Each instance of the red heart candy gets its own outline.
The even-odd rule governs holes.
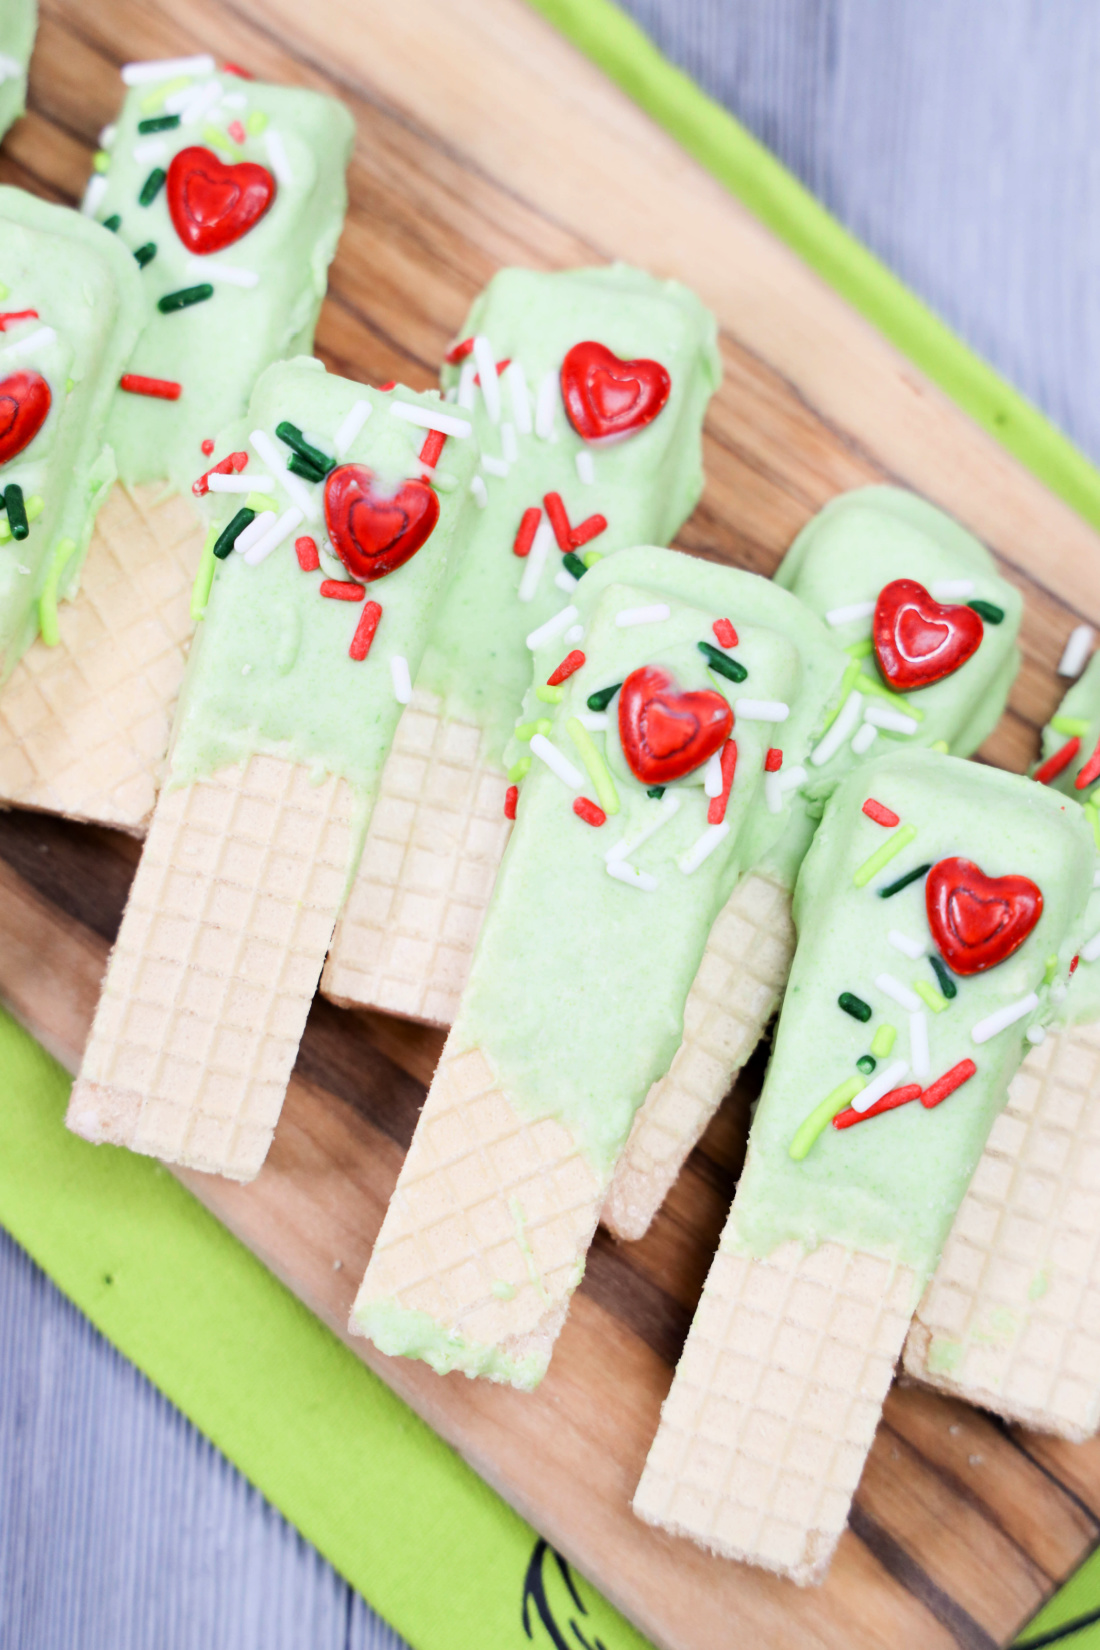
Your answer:
[[[715,690],[680,691],[668,673],[659,667],[646,665],[634,670],[622,684],[619,702],[619,731],[624,754],[633,773],[646,786],[671,783],[702,765],[722,746],[733,728],[733,714],[725,698]]]
[[[250,161],[227,166],[208,148],[192,145],[176,153],[168,169],[166,189],[168,209],[179,239],[192,253],[203,255],[219,251],[237,241],[261,219],[273,202],[277,191],[274,176],[265,168]]]
[[[361,464],[347,464],[330,471],[325,486],[324,505],[326,522],[332,544],[343,563],[355,577],[369,583],[386,576],[414,556],[434,530],[439,516],[439,499],[425,480],[409,479],[393,492],[383,492],[377,485],[373,472]]]
[[[918,581],[900,578],[887,585],[879,594],[874,614],[873,633],[875,651],[882,674],[892,686],[905,690],[926,686],[956,671],[979,648],[984,632],[980,616],[968,606],[945,606],[937,603]]]
[[[25,370],[14,373],[0,381],[0,464],[6,463],[25,449],[39,432],[48,415],[52,400],[49,384],[43,376],[34,370]]]
[[[634,433],[654,420],[666,404],[672,387],[669,373],[659,362],[643,359],[624,361],[598,342],[588,341],[576,345],[565,355],[560,374],[561,392],[569,420],[582,439],[592,442],[618,438]]]
[[[989,878],[970,860],[954,856],[934,864],[926,880],[926,903],[928,922],[937,946],[953,972],[964,976],[979,973],[1004,961],[1026,940],[1042,913],[1043,897],[1040,888],[1028,878],[1016,875]]]

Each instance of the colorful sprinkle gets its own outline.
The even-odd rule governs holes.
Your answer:
[[[898,712],[917,722],[924,721],[924,711],[901,695],[889,689],[875,677],[862,673],[859,679],[859,685],[862,690],[884,700]]]
[[[692,875],[717,848],[728,835],[731,828],[726,821],[708,826],[696,841],[683,853],[677,858],[677,865],[684,875]]]
[[[624,859],[607,862],[606,869],[609,876],[641,891],[648,892],[656,891],[658,883],[655,877],[631,865]]]
[[[25,512],[28,523],[33,523],[44,510],[44,500],[38,495],[33,495],[24,501]],[[12,531],[6,516],[0,514],[0,542],[9,542],[13,537]],[[0,511],[4,509],[2,492],[0,494]]]
[[[578,610],[573,606],[568,606],[526,636],[526,646],[533,652],[569,628],[578,615]]]
[[[827,1095],[801,1124],[794,1137],[789,1148],[789,1156],[796,1161],[803,1160],[823,1131],[837,1114],[843,1111],[865,1086],[863,1076],[857,1075],[847,1079]]]
[[[448,364],[456,365],[472,353],[475,339],[471,336],[451,346],[445,354],[445,359]]]
[[[900,823],[900,818],[896,813],[873,798],[867,798],[862,807],[862,812],[877,824],[887,828],[892,828]]]
[[[210,478],[215,475],[228,477],[238,475],[246,468],[249,461],[247,452],[242,451],[232,453],[198,477],[192,485],[192,492],[197,496],[203,496],[211,491]],[[204,452],[208,454],[214,450],[214,441],[202,443]]]
[[[391,678],[394,696],[398,703],[404,705],[410,703],[412,696],[412,686],[410,669],[407,659],[401,655],[393,655],[390,660],[390,666]]]
[[[663,797],[665,793],[666,787],[661,785],[648,787],[646,793],[648,798],[659,799]]]
[[[586,656],[582,651],[574,649],[568,654],[547,679],[547,685],[553,687],[560,685],[585,664]]]
[[[0,332],[6,332],[9,326],[15,325],[29,319],[39,319],[39,314],[34,308],[15,312],[0,313]]]
[[[295,539],[295,551],[300,569],[304,572],[313,572],[319,570],[320,564],[318,548],[314,539],[310,536],[304,535]]]
[[[871,1053],[878,1059],[887,1058],[895,1045],[897,1033],[896,1028],[888,1023],[882,1023],[877,1029],[871,1042]]]
[[[139,204],[144,207],[150,206],[165,183],[166,173],[164,169],[156,167],[148,175],[141,188],[138,198]]]
[[[517,760],[508,771],[507,776],[509,783],[514,784],[521,782],[531,768],[532,762],[531,757],[525,756]]]
[[[544,495],[543,504],[552,527],[559,548],[563,553],[571,550],[571,528],[561,495],[556,492],[550,492]]]
[[[117,232],[121,225],[121,216],[116,213],[111,215],[103,221],[103,227],[112,232]]]
[[[775,773],[781,769],[783,761],[783,752],[781,748],[770,747],[767,751],[764,764],[764,771],[768,773]]]
[[[971,1037],[975,1044],[981,1045],[1008,1028],[1020,1019],[1031,1013],[1038,1005],[1038,998],[1036,992],[1030,992],[1026,996],[983,1018],[971,1028]]]
[[[544,733],[538,732],[531,737],[531,751],[569,788],[579,793],[583,785],[583,774],[550,741]]]
[[[62,573],[77,548],[73,538],[63,538],[58,541],[51,565],[39,597],[39,626],[43,642],[48,646],[57,646],[60,638],[57,608],[58,591]]]
[[[909,1084],[891,1090],[862,1112],[851,1107],[833,1117],[833,1126],[840,1130],[911,1102],[921,1096],[921,1088],[919,1084]]]
[[[216,565],[213,554],[214,546],[218,537],[218,530],[212,527],[207,535],[191,593],[190,614],[192,621],[197,624],[204,618]]]
[[[712,630],[721,648],[730,648],[738,645],[738,634],[731,622],[728,618],[721,618],[713,622]]]
[[[878,890],[879,897],[884,899],[891,897],[927,874],[931,867],[931,861],[915,868],[892,883]]]
[[[856,1062],[857,1069],[865,1076],[871,1076],[877,1067],[877,1061],[871,1054],[866,1054],[859,1057]]]
[[[838,997],[838,1004],[842,1010],[861,1023],[866,1023],[871,1019],[872,1011],[871,1006],[853,993],[844,990]]]
[[[736,742],[728,739],[722,749],[720,758],[722,786],[718,795],[711,799],[708,808],[708,824],[715,825],[724,821],[735,776],[738,752]]]
[[[178,400],[182,392],[182,386],[177,382],[130,373],[124,373],[119,380],[119,388],[128,393],[138,394],[166,400]]]
[[[606,711],[611,701],[622,686],[622,682],[616,682],[589,695],[586,701],[587,708],[591,711],[599,713]],[[662,791],[664,787],[659,787]]]
[[[665,622],[671,615],[671,609],[667,603],[657,603],[645,606],[619,610],[615,617],[616,628],[629,628],[651,623]]]
[[[908,1067],[904,1060],[899,1059],[894,1061],[877,1075],[872,1082],[866,1085],[852,1101],[853,1109],[862,1114],[871,1109],[877,1101],[887,1093],[907,1075]]]
[[[965,604],[980,616],[983,621],[997,626],[1003,622],[1005,615],[1004,609],[994,604],[984,600],[974,599]]]
[[[171,130],[180,127],[180,114],[170,114],[138,120],[137,130],[139,134],[144,135]]]
[[[1071,959],[1068,971],[1070,978],[1074,974],[1081,960],[1081,955],[1077,954]]]
[[[1096,748],[1076,777],[1074,783],[1077,790],[1084,790],[1100,776],[1100,741],[1098,741]]]
[[[853,879],[855,886],[859,888],[866,886],[891,859],[914,840],[917,834],[917,828],[910,824],[901,827],[855,871]]]
[[[364,586],[354,581],[326,579],[320,583],[319,589],[321,597],[348,602],[358,602],[364,599],[366,593]]]
[[[542,702],[552,704],[560,703],[564,697],[564,688],[544,684],[540,684],[535,689],[535,697]]]
[[[200,449],[203,455],[209,457],[215,449],[215,443],[213,439],[209,438],[205,438],[200,445]]]
[[[228,124],[227,129],[229,136],[238,145],[243,145],[246,141],[247,134],[245,129],[239,120],[234,120]]]
[[[847,646],[844,651],[854,660],[859,661],[873,653],[874,649],[873,638],[867,637]]]
[[[605,824],[607,816],[603,809],[585,797],[579,796],[573,801],[573,811],[578,817],[591,826],[599,827]]]
[[[735,683],[743,682],[749,676],[746,667],[711,644],[701,640],[696,645],[707,661],[709,668],[719,675]]]
[[[910,1062],[914,1075],[922,1082],[928,1079],[931,1074],[927,1015],[919,1009],[909,1014],[909,1040]]]
[[[917,1012],[920,1008],[920,1000],[915,994],[888,972],[884,972],[875,977],[874,983],[877,988],[908,1012]]]
[[[1067,737],[1083,737],[1087,735],[1090,725],[1088,719],[1059,715],[1055,715],[1050,722],[1050,726],[1053,731]]]
[[[382,615],[381,605],[375,601],[369,601],[365,606],[360,616],[349,650],[349,657],[358,662],[365,660],[368,655]]]
[[[426,466],[432,468],[436,466],[443,451],[447,437],[441,430],[435,429],[428,432],[422,445],[419,455],[419,461]]]
[[[847,704],[849,696],[861,671],[857,660],[847,666],[841,679],[835,701],[824,722],[822,729],[822,736],[828,731]],[[839,743],[832,748],[838,748]]]
[[[16,540],[25,540],[29,534],[29,526],[22,488],[18,483],[10,483],[3,489],[3,498],[10,534]]]
[[[516,811],[519,793],[517,785],[513,784],[507,788],[504,803],[504,812],[505,818],[514,821],[516,817]]]
[[[542,514],[541,508],[532,506],[525,510],[519,524],[513,544],[513,552],[515,556],[523,558],[529,555]]]
[[[620,803],[613,779],[589,732],[576,717],[570,717],[566,723],[566,729],[586,769],[595,789],[598,800],[606,815],[614,815],[620,811]]]
[[[298,452],[292,452],[287,461],[286,470],[312,484],[318,484],[324,481],[326,472],[321,471],[310,461],[304,458]]]
[[[213,555],[219,559],[225,559],[231,552],[239,535],[256,519],[257,512],[245,505],[236,513],[217,538],[213,547]]]
[[[768,811],[774,815],[782,811],[784,797],[807,780],[807,771],[800,763],[791,768],[765,774],[764,783],[765,801]]]
[[[179,311],[210,299],[214,293],[213,284],[205,282],[166,294],[157,301],[157,307],[160,312],[166,314]]]
[[[864,707],[864,722],[872,727],[905,735],[912,735],[917,731],[919,723],[915,718],[895,710],[886,705],[870,704]]]
[[[1095,632],[1089,624],[1081,624],[1072,631],[1068,639],[1060,662],[1057,668],[1058,674],[1064,677],[1076,677],[1082,672],[1091,650],[1095,637]]]
[[[965,1058],[924,1090],[920,1097],[922,1106],[930,1109],[939,1104],[957,1089],[974,1076],[977,1070],[976,1064],[970,1059]]]
[[[853,622],[873,617],[876,603],[872,602],[857,602],[838,607],[825,613],[825,620],[831,627],[840,627]]]
[[[840,709],[826,724],[826,731],[811,754],[811,762],[816,766],[821,766],[830,760],[853,732],[860,720],[863,706],[863,695],[853,688],[842,701]],[[848,675],[846,671],[845,682]]]
[[[513,736],[521,742],[526,742],[532,739],[536,733],[546,735],[552,730],[552,722],[544,717],[536,720],[518,724],[513,731]]]
[[[343,458],[373,412],[373,405],[369,400],[362,398],[354,403],[342,421],[333,440],[334,450],[338,458]]]
[[[314,470],[320,472],[321,477],[326,476],[336,465],[336,461],[307,442],[300,429],[285,419],[276,424],[275,434]]]
[[[570,532],[569,539],[570,546],[575,550],[579,549],[604,532],[608,525],[606,518],[601,514],[596,513],[588,517]]]
[[[957,995],[957,986],[941,959],[935,955],[930,955],[929,960],[938,982],[940,990],[946,999],[953,1000]]]
[[[566,553],[563,559],[562,566],[578,581],[584,576],[588,569],[584,561],[571,551]]]

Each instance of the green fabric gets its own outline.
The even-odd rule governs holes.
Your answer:
[[[1037,1649],[1044,1641],[1065,1650],[1100,1650],[1100,1551],[1093,1554],[1029,1624],[1016,1641],[1018,1650],[1027,1650],[1030,1645]]]
[[[0,1011],[0,1221],[67,1296],[225,1453],[417,1650],[517,1650],[530,1644],[522,1625],[524,1578],[537,1543],[531,1529],[185,1190],[157,1163],[119,1149],[89,1146],[63,1129],[70,1079],[21,1028]],[[645,1641],[583,1582],[577,1584],[589,1617],[579,1617],[551,1556],[541,1565],[550,1608],[564,1624],[573,1615],[610,1650],[642,1650]],[[550,1645],[548,1633],[531,1619],[535,1645]]]

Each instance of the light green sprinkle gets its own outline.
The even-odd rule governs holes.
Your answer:
[[[860,660],[871,655],[874,649],[874,644],[872,638],[866,638],[849,645],[844,651],[854,660]]]
[[[917,828],[913,825],[907,824],[899,827],[890,838],[857,869],[854,875],[854,883],[857,888],[864,887],[885,865],[914,840],[917,834]]]
[[[70,538],[62,538],[58,543],[39,598],[39,627],[44,644],[51,647],[58,645],[60,639],[57,606],[59,585],[62,572],[76,549],[76,542]]]
[[[532,766],[532,757],[524,756],[519,759],[507,773],[508,784],[517,784],[522,781]]]
[[[878,1059],[884,1059],[890,1054],[895,1044],[897,1033],[896,1029],[892,1024],[884,1023],[877,1028],[870,1046],[872,1054]]]
[[[860,674],[860,665],[858,660],[854,660],[846,668],[842,678],[837,698],[821,730],[823,735],[835,720],[846,701],[853,685]]]
[[[1090,725],[1087,719],[1056,715],[1051,720],[1050,725],[1053,731],[1069,738],[1076,737],[1082,738],[1087,735]]]
[[[10,294],[10,288],[0,281],[0,301],[6,300]]]
[[[42,514],[44,507],[44,502],[41,496],[33,495],[24,501],[24,510],[28,523],[33,522]],[[11,540],[12,534],[8,519],[6,515],[0,516],[0,543],[6,543]]]
[[[246,498],[244,507],[251,509],[259,513],[269,511],[279,514],[280,508],[279,504],[272,496],[259,492],[250,492]]]
[[[789,1156],[797,1162],[805,1158],[819,1136],[837,1114],[845,1108],[866,1085],[862,1075],[855,1075],[844,1082],[826,1096],[800,1126],[789,1147]]]
[[[216,566],[213,548],[220,531],[215,527],[208,532],[192,589],[190,610],[192,621],[197,624],[204,618]]]
[[[919,722],[924,720],[924,710],[914,706],[906,699],[887,688],[875,677],[862,673],[857,683],[860,690],[881,698],[902,713],[911,717]]]
[[[590,550],[583,555],[582,559],[587,570],[590,569],[603,559],[602,553],[594,550]]]
[[[495,1279],[491,1285],[491,1292],[496,1299],[506,1302],[512,1301],[517,1293],[516,1286],[502,1279]]]
[[[206,142],[215,148],[219,148],[234,160],[243,159],[243,153],[239,146],[230,139],[227,133],[213,124],[205,124],[202,129],[202,135]]]
[[[522,742],[529,742],[537,733],[546,736],[551,732],[552,724],[546,717],[517,725],[514,731],[515,738]]]
[[[70,377],[68,377],[65,384],[66,394],[70,394],[75,387],[75,381]]]
[[[567,720],[566,729],[583,762],[596,791],[597,799],[605,814],[610,815],[620,812],[620,802],[613,778],[588,731],[575,716]]]
[[[1100,814],[1095,803],[1091,799],[1084,804],[1084,811],[1086,818],[1092,829],[1096,846],[1100,851]]]
[[[1058,969],[1058,955],[1054,952],[1046,959],[1043,984],[1047,985],[1051,984],[1056,976]]]
[[[92,166],[95,172],[101,174],[106,174],[109,168],[110,162],[110,154],[105,150],[97,150],[93,156]]]
[[[933,1013],[941,1013],[947,1006],[947,999],[937,990],[926,981],[922,979],[913,981],[913,989]]]
[[[942,754],[949,754],[949,746],[947,742],[941,739],[934,742],[929,747],[931,751]]]
[[[564,695],[564,689],[560,686],[552,686],[548,684],[541,684],[535,688],[536,698],[543,702],[553,704],[560,703]]]
[[[246,131],[251,136],[260,136],[268,125],[268,116],[264,111],[257,109],[249,113],[245,122]]]
[[[159,110],[170,95],[191,85],[192,76],[182,75],[160,83],[142,97],[140,107],[143,114],[154,113]]]

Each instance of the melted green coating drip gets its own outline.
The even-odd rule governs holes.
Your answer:
[[[460,1371],[470,1377],[479,1377],[511,1385],[523,1391],[533,1391],[544,1376],[550,1354],[530,1354],[518,1359],[495,1345],[466,1340],[456,1332],[445,1329],[426,1313],[407,1310],[395,1302],[380,1300],[366,1303],[355,1310],[355,1326],[386,1355],[409,1357],[424,1361],[440,1375]],[[509,1298],[501,1292],[498,1298]]]

